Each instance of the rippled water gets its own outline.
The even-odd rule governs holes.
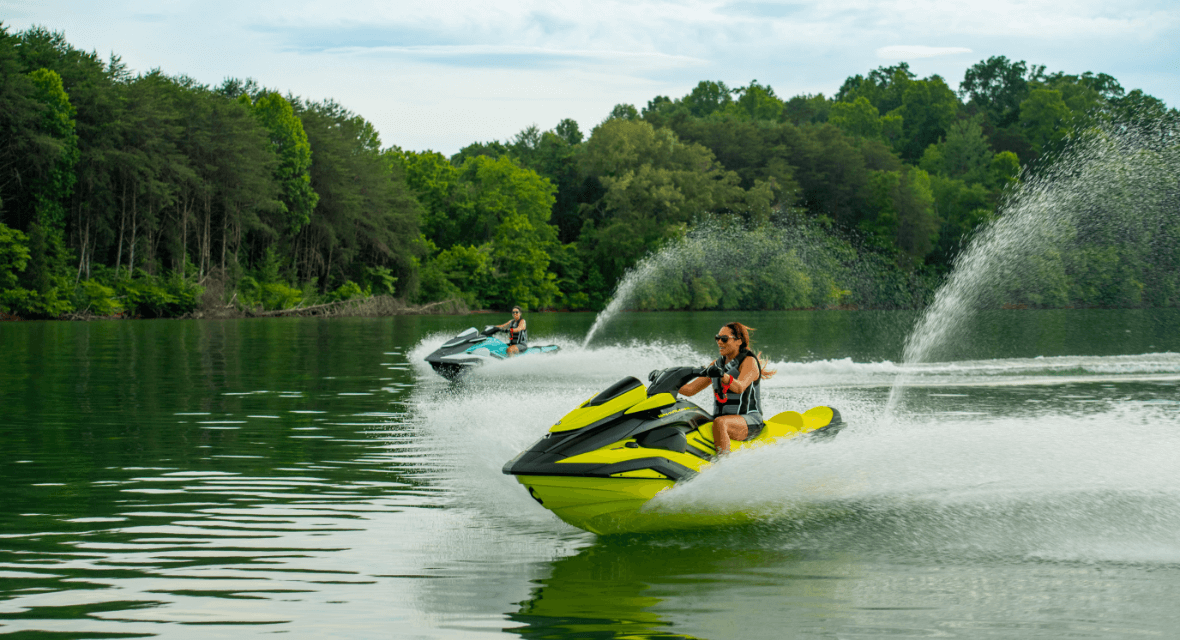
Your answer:
[[[700,638],[863,637],[1059,638],[1172,637],[1180,623],[1180,315],[1173,311],[1077,311],[985,313],[964,329],[960,361],[927,363],[914,369],[904,412],[885,418],[883,409],[913,314],[862,312],[741,314],[779,373],[763,389],[772,411],[828,403],[841,409],[851,426],[830,442],[788,444],[736,454],[697,479],[658,496],[655,510],[732,509],[760,515],[757,524],[740,528],[600,538],[566,526],[537,505],[500,467],[569,409],[620,377],[713,357],[709,338],[728,314],[624,314],[585,350],[580,344],[594,317],[580,314],[530,314],[534,341],[562,344],[556,356],[503,362],[453,386],[434,375],[420,359],[446,337],[487,317],[0,324],[0,634],[58,637],[237,637],[278,633],[300,637],[696,637]]]

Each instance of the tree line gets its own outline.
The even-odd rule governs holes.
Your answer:
[[[1070,75],[994,56],[969,68],[957,93],[940,77],[917,78],[904,63],[848,78],[834,96],[806,95],[783,99],[757,80],[740,88],[706,80],[682,97],[656,96],[641,109],[622,103],[586,134],[569,118],[547,132],[530,126],[509,140],[472,143],[453,156],[383,145],[371,123],[331,100],[313,102],[234,78],[215,87],[155,70],[134,74],[120,60],[74,49],[62,35],[39,27],[12,34],[0,24],[0,312],[27,317],[56,317],[71,313],[178,316],[205,306],[276,309],[370,295],[391,295],[416,303],[459,298],[472,308],[600,309],[623,276],[644,257],[709,228],[743,228],[747,244],[779,274],[769,285],[757,264],[737,264],[725,278],[752,291],[745,297],[703,294],[718,277],[696,268],[666,294],[645,296],[650,308],[785,308],[844,304],[890,308],[921,306],[973,230],[993,218],[1005,188],[1096,120],[1175,117],[1161,101],[1103,74]]]

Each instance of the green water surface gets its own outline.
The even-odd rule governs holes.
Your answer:
[[[529,314],[532,342],[561,344],[557,358],[531,366],[521,359],[452,386],[433,374],[420,358],[450,333],[504,319],[497,316],[0,324],[0,633],[23,637],[329,637],[462,638],[509,634],[530,638],[1053,638],[1174,637],[1180,627],[1180,330],[1180,316],[1171,311],[994,311],[958,332],[957,360],[920,369],[898,415],[881,413],[914,315],[907,312],[807,312],[740,314],[779,373],[764,392],[785,410],[821,402],[841,407],[851,423],[843,442],[733,457],[715,477],[677,492],[669,504],[757,504],[770,514],[758,525],[738,529],[599,538],[564,525],[531,501],[498,467],[584,398],[621,377],[684,361],[697,365],[716,351],[710,337],[733,313],[622,313],[588,349],[580,341],[595,318],[589,314]]]

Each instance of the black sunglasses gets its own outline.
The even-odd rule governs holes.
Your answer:
[[[727,344],[730,339],[736,339],[736,338],[729,336],[719,334],[714,336],[715,340],[720,342],[723,344]]]

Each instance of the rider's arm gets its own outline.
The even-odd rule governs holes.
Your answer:
[[[527,321],[522,318],[518,327],[517,329],[517,333],[525,331],[527,328]]]
[[[711,379],[707,377],[699,377],[685,384],[679,389],[679,393],[684,396],[692,396],[709,386],[711,383]]]
[[[755,361],[755,357],[748,357],[742,362],[738,378],[733,378],[727,374],[722,376],[721,381],[723,385],[728,381],[730,391],[734,393],[741,393],[757,380],[758,374],[758,367]]]

